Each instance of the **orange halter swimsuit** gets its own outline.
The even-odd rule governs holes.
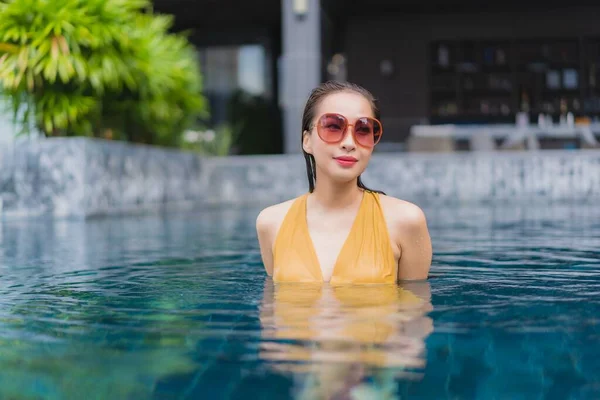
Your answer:
[[[365,191],[356,217],[349,234],[337,258],[330,281],[331,285],[350,284],[381,284],[397,283],[397,267],[378,193]],[[309,233],[306,215],[307,193],[294,201],[284,219],[275,240],[273,252],[274,265],[273,282],[323,282],[322,271]]]

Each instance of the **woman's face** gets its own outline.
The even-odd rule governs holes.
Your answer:
[[[337,92],[329,95],[322,99],[317,108],[310,132],[304,134],[303,141],[303,147],[304,151],[314,156],[319,179],[324,175],[336,182],[343,183],[355,180],[366,168],[370,159],[373,149],[357,144],[352,133],[356,120],[362,117],[374,118],[371,106],[368,100],[359,94],[351,92]],[[328,143],[322,140],[317,131],[317,124],[321,116],[327,113],[333,113],[343,115],[348,122],[343,138],[339,143]]]

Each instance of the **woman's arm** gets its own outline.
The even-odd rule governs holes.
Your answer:
[[[256,224],[256,228],[260,249],[262,260],[266,271],[269,276],[273,275],[274,268],[273,249],[279,229],[283,220],[289,209],[293,203],[294,199],[265,208],[261,211],[257,217]]]
[[[267,275],[272,276],[273,270],[272,236],[271,231],[272,223],[269,209],[264,209],[258,216],[256,222],[256,227],[262,261],[264,265]]]
[[[398,267],[398,278],[400,281],[407,280],[423,280],[428,278],[430,268],[432,259],[432,246],[425,215],[419,207],[411,203],[403,202],[402,209],[397,211],[400,216],[398,223],[399,243],[401,250],[401,255]]]

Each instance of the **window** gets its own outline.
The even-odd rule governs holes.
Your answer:
[[[245,45],[239,46],[210,47],[199,49],[200,65],[203,78],[204,92],[209,101],[211,110],[211,123],[218,124],[225,121],[227,112],[227,103],[231,95],[237,90],[241,90],[252,95],[271,98],[270,71],[268,58],[265,49],[262,45]]]

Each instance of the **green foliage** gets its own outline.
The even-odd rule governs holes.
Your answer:
[[[0,90],[6,94],[21,125],[26,128],[29,118],[34,118],[36,125],[47,135],[86,135],[105,136],[108,131],[112,137],[165,145],[177,145],[180,141],[180,134],[206,112],[206,103],[201,94],[202,84],[195,51],[184,36],[168,33],[173,23],[172,17],[152,13],[150,0],[0,0]]]
[[[281,152],[282,142],[280,113],[272,103],[272,102],[262,96],[256,96],[239,90],[233,94],[229,100],[228,109],[228,121],[236,121],[236,123],[234,135],[236,139],[234,146],[236,147],[239,154],[275,154]]]

